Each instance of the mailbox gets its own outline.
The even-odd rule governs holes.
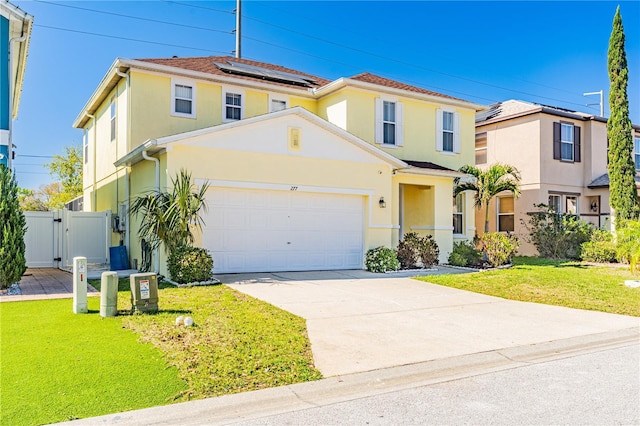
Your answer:
[[[133,311],[142,312],[154,313],[158,311],[158,302],[157,277],[155,273],[138,273],[130,275],[131,301]]]

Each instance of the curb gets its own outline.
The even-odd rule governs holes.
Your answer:
[[[316,381],[169,405],[72,421],[72,425],[102,425],[107,424],[130,425],[164,425],[168,424],[199,425],[228,424],[321,406],[454,380],[585,354],[639,344],[640,340],[640,326],[616,331],[588,335],[536,344],[459,356],[341,376],[332,377]]]

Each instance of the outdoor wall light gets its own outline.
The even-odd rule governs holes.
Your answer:
[[[379,202],[380,209],[381,208],[386,208],[386,203],[384,199],[384,197],[380,197]]]
[[[593,200],[590,205],[591,212],[592,211],[597,213],[598,207],[597,201]]]

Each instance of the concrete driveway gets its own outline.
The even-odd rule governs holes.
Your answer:
[[[422,282],[400,275],[373,274],[363,271],[323,271],[283,273],[218,275],[218,279],[239,291],[267,302],[306,319],[316,367],[327,377],[507,348],[632,328],[640,326],[640,318],[506,300]]]

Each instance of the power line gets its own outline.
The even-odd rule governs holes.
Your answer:
[[[65,28],[50,26],[39,24],[34,24],[34,26],[44,28],[62,31],[96,36],[100,37],[117,39],[122,40],[142,43],[187,49],[207,52],[216,53],[229,54],[227,52],[216,50],[199,48],[181,45],[172,44],[131,38],[90,32]]]
[[[185,28],[201,30],[225,34],[232,35],[233,31],[222,30],[195,26],[173,22],[140,17],[118,13],[111,12],[87,8],[65,4],[50,2],[42,0],[33,0],[40,3],[42,3],[57,6],[91,12],[137,20],[168,25]]]
[[[18,154],[16,158],[24,157],[35,158],[54,158],[54,156],[42,155],[36,155],[22,154]]]

